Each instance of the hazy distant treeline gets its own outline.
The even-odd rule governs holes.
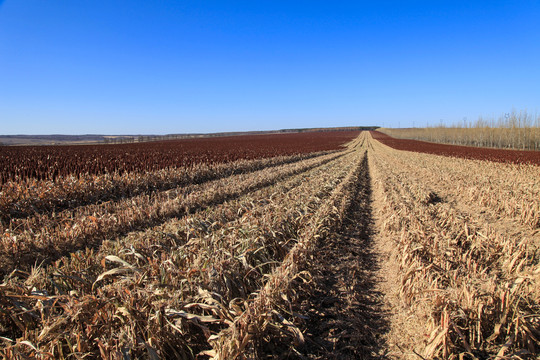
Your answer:
[[[519,112],[513,111],[512,113],[506,114],[496,119],[488,119],[481,117],[477,120],[473,122],[464,122],[447,126],[442,125],[423,128],[406,128],[402,129],[382,128],[378,130],[394,137],[469,146],[504,148],[523,150],[540,150],[540,116],[534,116],[524,111]]]
[[[235,136],[240,135],[256,135],[294,133],[316,131],[350,131],[373,130],[377,129],[377,126],[350,126],[348,127],[316,128],[309,128],[287,129],[264,131],[223,132],[217,133],[191,133],[158,135],[0,135],[0,146],[5,145],[58,145],[89,144],[114,144],[137,143],[168,140],[211,137]]]

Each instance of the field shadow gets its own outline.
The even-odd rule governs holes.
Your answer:
[[[389,315],[384,308],[384,295],[378,289],[377,285],[381,280],[378,274],[379,266],[378,255],[374,246],[374,220],[372,214],[370,176],[366,157],[362,163],[355,196],[341,230],[319,241],[318,248],[314,253],[305,270],[311,274],[311,281],[297,280],[294,289],[295,297],[291,311],[296,315],[293,320],[301,330],[305,339],[303,346],[294,346],[281,340],[266,344],[263,351],[264,355],[284,359],[386,359],[384,334],[389,331]]]

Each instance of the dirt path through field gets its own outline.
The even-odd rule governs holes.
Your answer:
[[[381,342],[384,346],[384,359],[407,360],[417,360],[423,358],[414,352],[411,345],[419,342],[425,335],[425,325],[412,316],[409,310],[400,299],[401,282],[400,277],[401,272],[396,245],[396,239],[392,238],[387,234],[383,234],[382,230],[385,219],[383,207],[385,194],[376,175],[372,171],[371,186],[371,209],[373,221],[373,251],[377,256],[377,262],[379,266],[377,270],[377,277],[378,281],[375,286],[378,292],[382,294],[382,308],[386,315],[387,327]],[[374,166],[373,161],[376,156],[375,151],[371,145],[369,152],[369,165],[372,170]]]
[[[318,249],[310,260],[307,270],[311,275],[311,282],[298,282],[294,312],[306,317],[299,327],[305,338],[305,346],[281,355],[286,358],[323,359],[382,359],[388,357],[384,339],[388,328],[389,307],[384,304],[384,295],[380,284],[387,281],[380,277],[386,273],[381,268],[383,254],[375,243],[375,226],[372,214],[371,186],[367,158],[362,163],[363,170],[357,185],[357,195],[341,231],[331,235],[319,242]]]

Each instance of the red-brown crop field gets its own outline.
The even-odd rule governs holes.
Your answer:
[[[377,131],[371,132],[373,138],[395,149],[456,157],[472,159],[486,160],[498,162],[525,164],[531,164],[540,165],[540,152],[529,150],[511,150],[488,148],[482,148],[467,146],[449,145],[423,141],[404,139],[397,139]]]
[[[41,180],[53,180],[61,176],[91,174],[117,173],[121,174],[136,171],[151,171],[174,167],[188,167],[200,164],[211,164],[253,159],[290,155],[335,149],[356,133],[355,131],[334,131],[330,132],[309,132],[273,135],[236,136],[183,139],[132,144],[112,145],[41,146],[24,146],[16,147],[0,146],[0,183],[15,179],[22,180],[30,178]]]
[[[0,353],[5,359],[374,359],[536,359],[540,350],[540,172],[536,153],[511,158],[501,152],[487,153],[482,149],[466,150],[442,147],[432,151],[417,142],[399,142],[377,132],[332,131],[165,141],[139,144],[50,147],[0,147],[2,179],[0,197]]]

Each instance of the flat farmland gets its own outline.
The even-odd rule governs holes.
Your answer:
[[[393,298],[394,310],[391,340],[401,358],[484,359],[498,358],[502,359],[537,358],[539,350],[540,318],[540,230],[540,167],[530,164],[538,164],[540,153],[527,152],[528,158],[522,158],[522,152],[488,151],[476,148],[450,148],[446,153],[447,145],[436,150],[444,156],[429,154],[424,147],[417,152],[397,150],[374,140],[370,162],[374,187],[379,236],[383,239],[382,252],[394,260],[388,262],[392,272],[386,273],[390,290],[386,294]],[[392,146],[414,150],[413,142],[390,139],[387,143]],[[487,158],[500,154],[497,161],[474,160]]]
[[[526,150],[514,150],[487,148],[481,148],[468,146],[441,144],[430,142],[405,139],[397,139],[380,132],[373,131],[372,136],[377,140],[395,149],[409,151],[471,159],[486,160],[490,161],[507,163],[528,164],[540,165],[540,158],[538,151]]]
[[[389,139],[375,132],[332,131],[185,140],[142,144],[47,147],[0,147],[2,168],[0,208],[0,352],[5,359],[76,359],[91,358],[114,359],[256,359],[279,358],[302,359],[442,359],[535,358],[540,350],[540,180],[537,153],[530,153],[536,161],[498,162],[459,157],[456,152],[432,154],[394,149]]]
[[[273,135],[252,135],[197,138],[116,145],[17,146],[16,147],[0,146],[0,181],[33,179],[42,180],[52,180],[70,175],[80,177],[84,175],[117,174],[152,171],[170,168],[191,167],[200,164],[212,164],[272,157],[331,150],[335,149],[356,133],[355,131],[334,131],[332,132],[309,132]]]

